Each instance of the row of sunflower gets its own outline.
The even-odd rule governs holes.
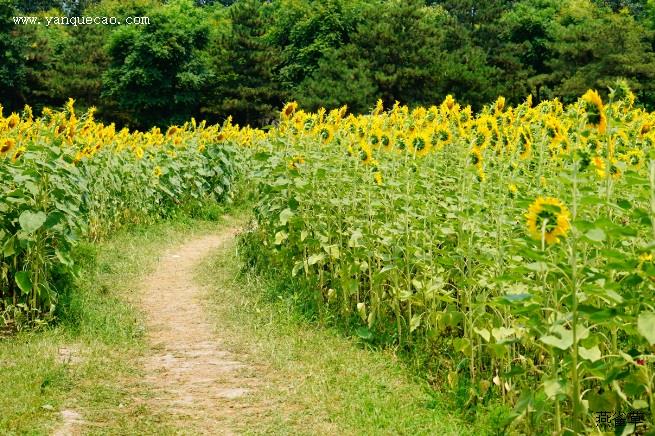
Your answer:
[[[79,116],[70,101],[62,111],[57,112],[46,109],[41,118],[35,118],[28,106],[21,115],[15,113],[3,116],[0,106],[0,314],[12,321],[46,319],[56,310],[59,295],[67,287],[74,272],[71,250],[80,238],[95,240],[127,223],[148,222],[177,213],[181,209],[194,210],[209,202],[223,201],[228,197],[236,170],[232,142],[253,141],[255,132],[232,125],[229,121],[222,126],[210,126],[192,121],[182,126],[174,126],[163,132],[156,128],[146,132],[133,132],[96,122],[91,111]]]
[[[607,430],[596,419],[598,412],[634,413],[621,431],[643,433],[655,423],[655,265],[652,260],[655,243],[655,115],[637,106],[630,90],[620,83],[605,102],[592,90],[567,106],[556,100],[508,106],[502,97],[476,115],[449,96],[438,106],[411,109],[397,103],[386,110],[380,101],[370,115],[347,115],[347,108],[307,113],[291,102],[281,111],[279,125],[257,141],[252,151],[259,196],[252,228],[241,238],[242,251],[252,263],[304,284],[294,291],[322,317],[355,320],[354,332],[366,341],[391,344],[415,351],[429,368],[472,409],[501,406],[500,430],[521,434],[572,434]]]

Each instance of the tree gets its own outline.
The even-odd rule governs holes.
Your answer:
[[[114,100],[118,108],[123,111],[127,121],[134,126],[141,127],[181,122],[199,113],[201,100],[212,73],[204,50],[209,42],[209,30],[203,8],[196,8],[189,0],[179,0],[150,11],[151,24],[147,26],[123,26],[112,34],[109,44],[110,67],[104,76],[104,89],[103,96]]]
[[[273,22],[268,33],[271,43],[281,48],[281,62],[278,73],[281,80],[287,88],[291,89],[306,78],[316,71],[320,62],[331,49],[338,48],[349,42],[361,18],[363,3],[358,1],[331,0],[323,1],[314,1],[283,0],[278,3],[273,16]]]
[[[449,93],[478,103],[486,100],[493,90],[487,78],[495,71],[486,66],[486,55],[482,51],[471,46],[465,36],[458,34],[449,26],[450,20],[442,8],[427,6],[420,0],[400,1],[393,0],[370,3],[365,8],[355,32],[350,35],[350,42],[333,51],[320,62],[320,67],[312,76],[301,82],[294,91],[303,105],[313,108],[322,101],[348,103],[354,111],[365,111],[372,106],[377,98],[382,98],[387,107],[397,101],[412,105],[429,105],[439,101]]]
[[[549,48],[553,51],[553,59],[547,63],[553,72],[548,77],[555,94],[570,100],[577,98],[590,88],[605,90],[620,78],[625,78],[644,102],[652,105],[655,101],[655,86],[653,82],[655,75],[655,56],[652,45],[653,34],[636,21],[632,15],[625,11],[617,13],[595,7],[588,0],[571,0],[561,11],[553,29],[553,41]]]
[[[498,22],[500,31],[499,36],[500,45],[492,57],[492,63],[500,68],[504,77],[501,93],[512,102],[516,103],[524,98],[529,94],[533,94],[538,102],[542,96],[542,89],[546,84],[551,70],[546,63],[552,58],[551,45],[553,41],[552,30],[553,17],[557,16],[562,0],[524,0],[517,4],[509,11],[502,15]]]
[[[257,0],[243,0],[229,7],[230,30],[219,41],[222,49],[217,57],[213,59],[216,76],[216,81],[209,99],[205,100],[204,111],[215,116],[224,117],[232,115],[237,122],[254,125],[267,124],[284,101],[285,95],[279,80],[274,74],[274,70],[279,63],[279,49],[266,39],[266,32],[270,24],[269,6]]]
[[[25,99],[22,93],[25,78],[24,55],[25,40],[19,34],[13,19],[16,14],[12,0],[0,0],[0,104],[4,105],[11,110],[18,108],[23,104]]]

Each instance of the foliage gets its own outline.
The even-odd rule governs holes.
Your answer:
[[[16,113],[0,119],[0,301],[0,309],[17,308],[30,319],[44,317],[55,309],[59,293],[68,286],[66,278],[75,271],[70,255],[71,247],[81,238],[97,239],[124,224],[146,222],[169,216],[182,208],[224,200],[228,195],[235,169],[229,145],[223,144],[230,136],[233,129],[229,124],[220,132],[220,126],[206,127],[193,122],[171,127],[165,134],[156,129],[146,133],[119,131],[94,121],[92,111],[78,119],[70,101],[65,112],[48,112],[43,118],[33,119],[29,107],[20,118]]]
[[[498,429],[522,434],[579,433],[596,428],[594,412],[640,410],[651,427],[655,416],[655,343],[654,266],[653,262],[655,170],[653,114],[634,107],[634,96],[624,82],[616,84],[607,105],[594,90],[566,107],[555,99],[533,106],[530,100],[511,108],[502,97],[476,115],[449,97],[439,106],[410,108],[397,104],[385,112],[381,100],[370,115],[345,117],[345,108],[306,114],[291,103],[283,109],[278,127],[259,143],[252,160],[259,194],[253,225],[242,241],[247,260],[284,280],[304,284],[304,299],[322,319],[340,318],[355,325],[355,332],[364,340],[429,352],[453,391],[465,390],[465,407],[476,408],[493,401],[507,403],[514,410]],[[625,432],[636,431],[634,423],[627,424]]]
[[[275,46],[268,45],[265,36],[270,21],[268,5],[256,0],[245,0],[237,3],[229,9],[230,30],[221,38],[223,50],[215,61],[215,69],[219,77],[217,85],[213,90],[213,98],[207,101],[204,110],[213,115],[232,116],[240,122],[255,125],[267,124],[284,99],[284,93],[278,80],[272,72],[278,60],[279,53]]]
[[[201,114],[213,122],[231,117],[240,124],[267,125],[285,100],[296,100],[309,109],[347,104],[353,112],[365,113],[379,96],[389,105],[396,100],[411,106],[428,104],[449,94],[478,110],[499,94],[515,105],[530,94],[536,102],[555,97],[570,103],[590,85],[601,90],[618,78],[627,79],[646,108],[655,105],[655,92],[651,85],[655,69],[655,5],[652,1],[560,0],[495,0],[491,1],[411,0],[346,1],[342,0],[207,1],[109,0],[78,2],[73,8],[58,2],[34,2],[23,6],[22,13],[65,15],[74,10],[90,16],[150,16],[153,22],[147,26],[55,26],[11,25],[12,1],[2,0],[3,22],[0,34],[12,36],[3,39],[0,102],[14,111],[28,102],[36,109],[64,104],[68,97],[76,98],[81,108],[96,106],[102,119],[140,128],[176,123]]]
[[[22,96],[20,90],[24,84],[23,82],[25,77],[23,57],[23,49],[25,42],[22,38],[18,37],[12,18],[16,13],[12,0],[0,0],[0,103],[4,102],[12,108],[13,104],[22,100]]]
[[[206,83],[211,76],[208,61],[202,50],[207,46],[209,29],[203,9],[193,7],[191,2],[178,1],[150,11],[151,24],[146,26],[124,26],[116,30],[112,35],[108,50],[111,63],[104,77],[106,97],[116,100],[118,107],[126,112],[129,122],[138,127],[147,127],[155,124],[166,125],[182,121],[199,112],[199,101]]]

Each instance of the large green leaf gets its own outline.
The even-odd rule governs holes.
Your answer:
[[[25,271],[20,271],[16,273],[15,278],[16,283],[20,289],[24,294],[29,294],[32,289],[32,283],[30,277],[29,272]]]
[[[645,338],[646,338],[651,345],[655,345],[655,312],[643,312],[639,314],[638,319],[637,325],[639,333]]]
[[[19,218],[20,227],[24,230],[29,234],[35,233],[38,229],[42,227],[45,222],[47,217],[45,213],[40,211],[37,212],[29,211],[30,210],[22,212]]]

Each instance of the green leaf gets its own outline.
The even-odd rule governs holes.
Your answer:
[[[373,338],[373,335],[370,330],[366,327],[360,327],[356,329],[356,333],[360,338],[365,340],[369,340]]]
[[[288,234],[286,232],[282,231],[278,231],[275,236],[275,245],[281,245],[283,241],[287,239],[288,238]]]
[[[66,266],[71,267],[73,266],[73,261],[69,254],[60,250],[56,249],[55,254],[58,259],[62,264]]]
[[[655,345],[655,312],[643,312],[639,314],[637,322],[637,327],[640,334],[645,338],[646,338],[651,345]]]
[[[287,208],[280,213],[280,217],[279,217],[281,226],[282,225],[286,225],[287,224],[289,219],[294,215],[294,213],[291,209]]]
[[[477,333],[484,338],[486,342],[489,342],[491,337],[491,335],[488,329],[482,329],[474,328],[475,332]]]
[[[573,345],[573,336],[572,332],[566,329],[560,325],[556,325],[551,328],[551,332],[555,333],[559,335],[559,337],[554,335],[545,335],[540,338],[541,341],[546,344],[563,350],[567,350],[571,346]]]
[[[584,359],[594,362],[602,358],[601,351],[597,345],[588,349],[581,346],[578,347],[578,354]]]
[[[560,383],[557,379],[548,380],[544,381],[544,390],[549,399],[553,399],[557,395],[564,392]]]
[[[21,228],[29,234],[36,232],[45,222],[47,217],[45,213],[41,212],[24,211],[19,217],[19,221]]]
[[[308,262],[309,265],[313,265],[321,261],[325,258],[325,255],[323,254],[314,254],[309,257],[307,262]]]
[[[23,293],[23,295],[28,294],[32,291],[32,285],[30,277],[29,272],[25,271],[20,271],[15,274],[15,279],[16,283]]]
[[[598,228],[594,228],[590,230],[585,234],[586,238],[594,242],[601,242],[605,241],[606,237],[605,233],[602,229]]]
[[[15,248],[14,241],[15,243],[15,236],[11,236],[5,243],[3,249],[3,256],[6,258],[13,256],[16,253]]]
[[[410,321],[410,333],[414,331],[419,327],[421,323],[421,319],[423,314],[422,313],[419,315],[413,315]]]
[[[532,262],[534,263],[527,264],[526,267],[530,270],[537,272],[547,272],[548,270],[548,265],[544,262]]]

